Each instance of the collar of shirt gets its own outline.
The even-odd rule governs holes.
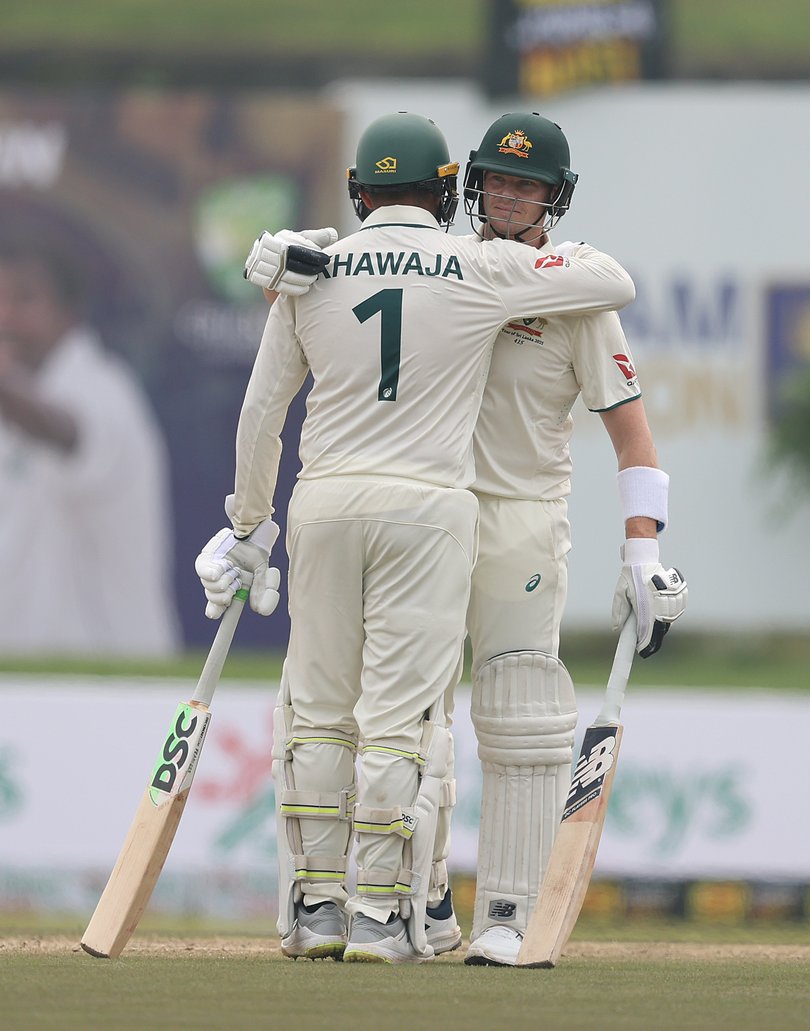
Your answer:
[[[440,226],[435,217],[425,209],[407,205],[389,205],[373,209],[363,222],[361,229],[367,229],[376,227],[393,225],[422,227],[439,230]]]
[[[547,242],[535,249],[544,254],[556,254],[553,242],[551,241],[550,236],[546,233]],[[477,227],[473,235],[479,242],[484,242],[483,230]],[[511,241],[520,243],[522,241]]]

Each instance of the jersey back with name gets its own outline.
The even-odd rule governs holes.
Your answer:
[[[495,336],[504,316],[503,305],[482,264],[479,245],[472,246],[429,226],[370,226],[335,245],[329,265],[317,284],[295,303],[295,333],[314,378],[301,442],[302,476],[371,474],[397,476],[448,486],[468,486],[473,478],[472,437]]]

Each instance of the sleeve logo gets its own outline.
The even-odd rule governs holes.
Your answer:
[[[627,355],[619,353],[620,354],[614,354],[613,357],[622,373],[628,381],[635,379],[637,374],[631,361]]]
[[[535,262],[535,269],[541,269],[564,266],[565,259],[563,256],[551,255],[544,255]]]

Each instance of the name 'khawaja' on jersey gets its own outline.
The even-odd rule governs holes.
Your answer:
[[[556,257],[515,242],[448,236],[426,210],[394,205],[372,211],[359,230],[326,250],[332,257],[326,271],[304,296],[280,298],[271,310],[242,407],[237,437],[236,503],[234,528],[245,534],[271,512],[281,447],[280,435],[289,405],[311,371],[313,379],[300,441],[301,478],[340,476],[392,477],[446,487],[470,487],[474,480],[473,438],[494,345],[502,327],[515,318],[563,316],[620,309],[634,299],[633,281],[615,260],[589,247],[579,247],[575,257]]]

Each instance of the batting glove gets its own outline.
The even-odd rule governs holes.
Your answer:
[[[621,550],[623,564],[614,596],[612,611],[613,630],[617,631],[623,626],[632,608],[637,618],[637,652],[645,659],[658,651],[672,623],[682,615],[685,609],[688,593],[686,581],[676,568],[665,569],[659,562],[659,548],[657,538],[633,538],[625,541]]]
[[[244,277],[251,282],[266,289],[293,296],[306,293],[330,259],[321,249],[334,243],[338,238],[337,231],[330,227],[304,231],[299,234],[285,229],[275,234],[264,231],[254,243],[245,264]]]
[[[237,538],[230,527],[224,528],[208,541],[195,561],[195,569],[202,583],[207,601],[205,616],[217,620],[229,606],[236,591],[249,585],[249,602],[252,609],[261,615],[270,615],[278,605],[280,577],[279,569],[268,566],[270,552],[279,534],[279,527],[269,517],[260,523],[247,538]]]

